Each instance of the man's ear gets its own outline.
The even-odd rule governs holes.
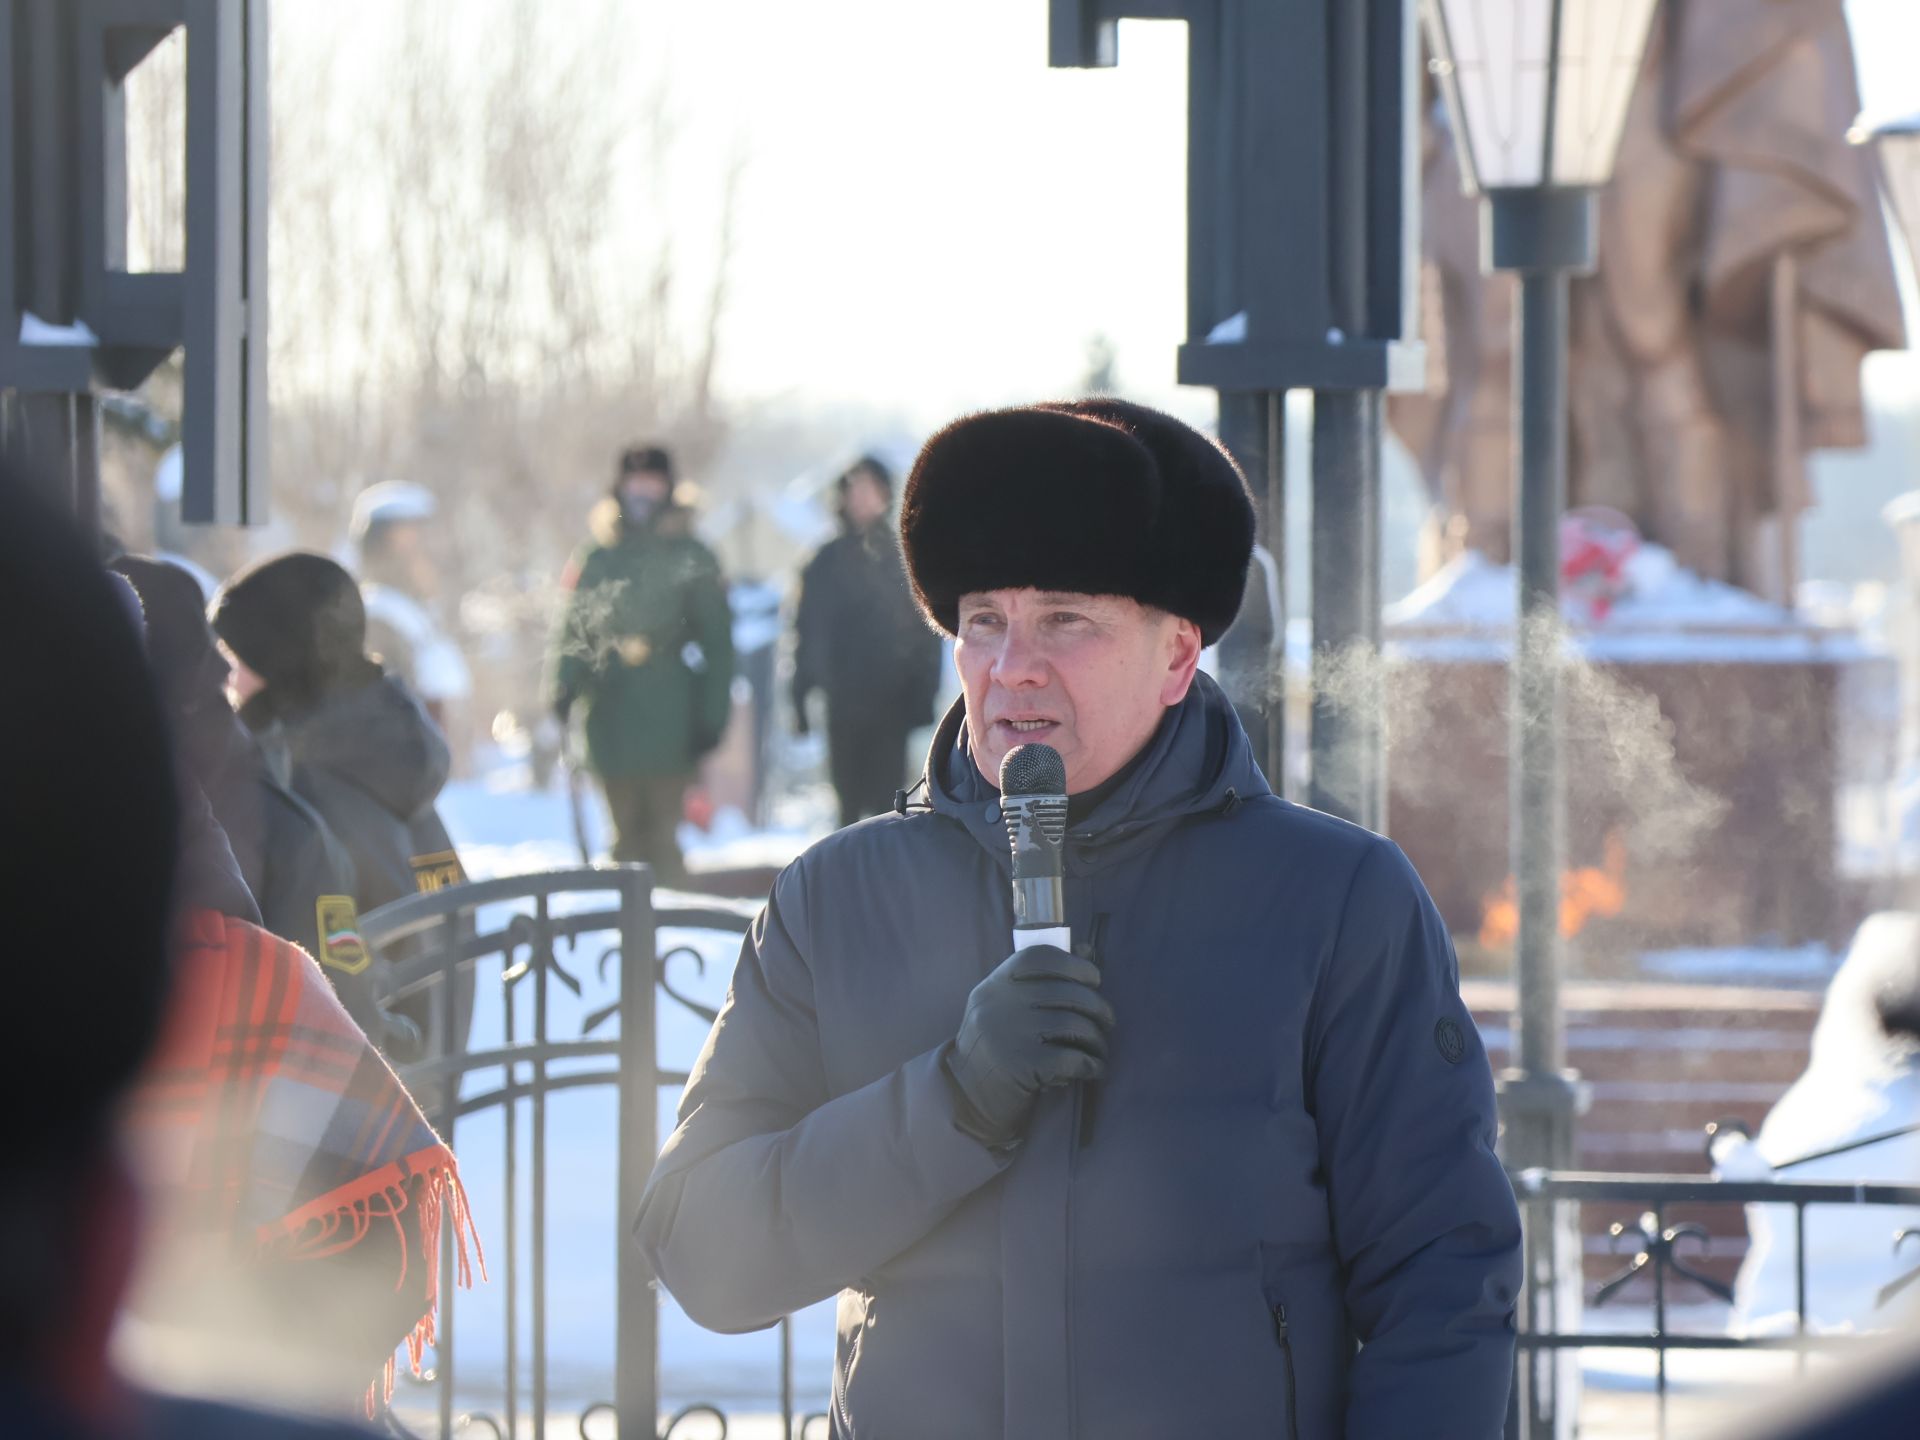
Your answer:
[[[1162,704],[1168,707],[1182,703],[1190,690],[1203,646],[1199,629],[1195,622],[1181,617],[1170,617],[1172,624],[1164,652],[1166,663],[1161,699]]]

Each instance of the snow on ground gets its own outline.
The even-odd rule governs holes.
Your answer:
[[[1627,562],[1625,590],[1604,622],[1574,626],[1568,638],[1571,649],[1587,660],[1618,662],[1777,662],[1859,659],[1867,652],[1852,631],[1830,631],[1809,623],[1794,613],[1737,588],[1687,571],[1662,547],[1646,543]],[[1456,557],[1416,590],[1384,611],[1388,654],[1452,660],[1504,660],[1518,597],[1514,571],[1470,550]]]
[[[581,865],[567,790],[560,774],[546,790],[532,788],[524,761],[492,764],[482,775],[448,784],[439,799],[439,810],[455,840],[469,875],[480,878]],[[706,832],[683,822],[678,835],[690,871],[783,866],[823,833],[830,820],[830,804],[812,789],[776,807],[775,824],[757,829],[735,809],[719,811]],[[596,860],[606,860],[611,841],[610,821],[597,785],[583,775],[579,782],[581,816],[588,845]]]

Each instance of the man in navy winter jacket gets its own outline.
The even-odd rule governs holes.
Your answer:
[[[1489,1064],[1462,1002],[1450,939],[1415,873],[1391,842],[1272,795],[1230,705],[1196,660],[1234,618],[1253,538],[1245,483],[1221,449],[1170,417],[1110,399],[968,416],[929,441],[908,482],[900,526],[917,600],[955,642],[964,695],[936,734],[917,804],[822,840],[783,872],[742,951],[728,999],[694,1071],[638,1218],[638,1234],[663,1283],[700,1324],[740,1332],[839,1294],[833,1434],[887,1440],[1116,1440],[1196,1434],[1485,1440],[1501,1433],[1510,1383],[1521,1243],[1515,1202],[1494,1151],[1496,1120]],[[1065,887],[1075,951],[1011,947],[1010,853],[993,781],[1009,748],[1038,741],[1061,752],[1070,796]]]

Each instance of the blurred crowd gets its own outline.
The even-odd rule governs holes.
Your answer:
[[[107,1338],[118,1328],[134,1373],[175,1390],[266,1396],[344,1417],[376,1411],[393,1355],[425,1346],[442,1280],[463,1279],[480,1258],[452,1152],[439,1139],[455,1095],[437,1082],[409,1090],[396,1075],[410,1062],[461,1051],[472,1013],[471,981],[397,984],[406,944],[374,950],[360,917],[467,877],[437,805],[443,787],[484,744],[469,662],[443,609],[438,503],[427,488],[403,480],[369,486],[356,501],[344,559],[303,549],[273,554],[220,581],[179,559],[84,536],[1,485],[10,651],[48,684],[57,704],[8,708],[5,750],[29,772],[8,812],[14,850],[5,903],[26,917],[28,948],[88,957],[92,983],[77,990],[49,960],[23,1000],[47,1031],[13,1048],[9,1081],[20,1089],[72,1069],[62,1038],[84,1024],[96,1040],[42,1133],[21,1136],[0,1195],[0,1329],[11,1345],[0,1401],[33,1435],[278,1433],[248,1412],[159,1400],[120,1380]],[[691,493],[659,444],[624,449],[564,580],[548,644],[535,744],[599,781],[612,823],[611,859],[650,863],[663,884],[685,883],[678,828],[699,815],[702,773],[731,732],[752,752],[766,745],[777,682],[773,664],[742,664],[737,615],[716,553],[696,536]],[[800,736],[823,728],[841,818],[846,824],[895,805],[906,778],[910,732],[933,719],[941,646],[917,617],[892,523],[894,479],[871,455],[841,474],[832,489],[841,530],[806,564],[793,610],[793,672],[780,682]],[[103,817],[118,839],[117,870],[102,884],[95,855]],[[460,1237],[457,1278],[437,1274],[442,1227]]]

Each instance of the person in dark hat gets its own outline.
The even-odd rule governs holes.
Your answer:
[[[819,550],[803,571],[795,624],[795,651],[792,696],[797,732],[809,733],[809,696],[824,691],[830,770],[843,826],[889,809],[906,773],[909,732],[931,721],[941,658],[941,643],[917,610],[905,574],[897,533],[891,525],[894,481],[884,462],[867,455],[838,477],[836,489],[842,533]]]
[[[409,894],[443,888],[466,877],[435,803],[449,769],[449,747],[416,698],[366,653],[366,616],[359,587],[347,571],[328,557],[298,551],[263,561],[234,577],[217,593],[208,618],[230,667],[228,693],[241,719],[262,745],[271,772],[317,813],[346,849],[354,875],[353,900],[362,915]],[[443,1021],[429,988],[393,1000],[386,1006],[424,1035],[425,1053],[457,1052],[465,1042],[471,999],[470,974],[461,988],[452,1033],[442,1036]]]
[[[717,558],[691,532],[686,508],[678,503],[672,458],[665,449],[652,445],[631,447],[621,455],[610,494],[590,517],[594,540],[570,565],[564,583],[568,596],[554,636],[550,696],[563,732],[576,702],[584,705],[588,763],[601,781],[615,829],[614,860],[649,863],[663,884],[684,883],[686,870],[676,831],[699,761],[719,746],[729,717],[735,665],[728,600]]]
[[[723,1331],[754,1329],[838,1293],[835,1429],[848,1434],[1122,1440],[1199,1433],[1487,1440],[1505,1425],[1521,1267],[1518,1208],[1497,1156],[1493,1083],[1444,925],[1407,860],[1390,841],[1272,794],[1227,698],[1196,662],[1235,618],[1253,542],[1255,516],[1245,482],[1222,448],[1171,417],[1115,399],[1098,399],[970,415],[930,439],[905,484],[900,525],[908,570],[923,612],[954,639],[963,694],[938,728],[914,801],[820,841],[783,872],[749,936],[640,1208],[637,1235],[659,1279],[698,1323]],[[1073,948],[1011,947],[1010,847],[995,782],[1009,750],[1042,741],[1059,753],[1068,794],[1064,894]]]
[[[168,713],[179,764],[206,798],[258,906],[264,928],[308,950],[320,964],[349,1014],[382,1048],[410,1054],[420,1039],[411,1023],[381,1011],[371,957],[359,935],[353,860],[316,810],[286,787],[272,770],[258,740],[236,716],[224,693],[230,671],[208,624],[198,582],[176,564],[147,557],[122,554],[110,566],[134,586],[144,610],[149,652]]]

